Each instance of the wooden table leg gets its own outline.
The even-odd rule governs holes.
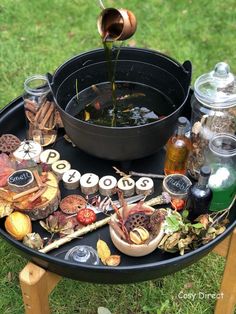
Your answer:
[[[230,239],[226,239],[223,243],[219,249],[216,247],[215,251],[221,255],[226,254],[226,260],[224,272],[223,277],[221,284],[220,293],[222,293],[222,297],[217,300],[214,314],[223,314],[221,313],[229,314],[234,313],[234,307],[236,304],[236,230],[235,228]],[[224,244],[228,243],[228,250],[224,248]]]
[[[48,314],[50,313],[48,296],[57,284],[60,281],[61,277],[42,268],[32,263],[28,263],[23,270],[19,273],[20,284],[22,292],[25,309],[25,314]]]

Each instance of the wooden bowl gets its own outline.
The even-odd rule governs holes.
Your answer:
[[[111,239],[115,247],[121,252],[129,256],[138,257],[144,256],[149,254],[155,250],[158,246],[159,243],[164,235],[164,232],[163,223],[160,223],[160,229],[158,235],[152,240],[149,242],[150,243],[137,245],[138,244],[130,244],[125,241],[119,237],[119,236],[110,225],[109,227]],[[149,206],[144,205],[144,207],[145,207],[154,211],[155,209]],[[136,205],[134,204],[130,205],[128,205],[128,208],[131,209]],[[115,214],[112,218],[113,221],[117,219]]]

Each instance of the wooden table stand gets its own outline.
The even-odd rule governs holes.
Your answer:
[[[32,263],[28,263],[22,271],[21,271],[19,276],[25,310],[25,314],[50,314],[49,301],[49,295],[60,280],[61,277],[42,268]],[[232,314],[234,311],[234,307],[236,303],[236,229],[234,229],[233,233],[218,245],[214,250],[214,252],[222,256],[226,257],[226,261],[218,299],[216,305],[214,313],[217,314]]]

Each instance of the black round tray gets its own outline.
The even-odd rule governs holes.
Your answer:
[[[108,226],[103,227],[93,232],[86,235],[81,239],[76,239],[65,245],[46,254],[40,253],[27,247],[20,242],[15,240],[5,231],[4,224],[4,219],[0,219],[0,235],[11,244],[18,249],[20,254],[36,264],[44,268],[63,276],[83,281],[101,283],[128,283],[148,280],[160,277],[178,271],[195,262],[204,256],[209,252],[233,230],[236,225],[236,205],[230,212],[229,219],[230,221],[225,232],[209,243],[193,251],[191,251],[182,256],[178,254],[165,253],[157,249],[153,253],[146,256],[137,258],[129,257],[118,252],[111,242],[109,235]],[[141,160],[136,160],[129,164],[121,164],[105,160],[98,159],[84,153],[77,148],[73,148],[71,144],[67,142],[61,136],[53,147],[61,153],[61,158],[70,161],[72,167],[79,170],[82,174],[88,172],[93,172],[100,176],[107,174],[115,175],[112,166],[123,167],[129,167],[134,171],[145,172],[162,173],[163,162],[164,158],[164,150],[157,154]],[[65,261],[63,258],[67,250],[76,245],[81,244],[86,244],[96,248],[96,243],[99,238],[105,240],[111,249],[112,253],[121,255],[121,264],[117,267],[108,267],[101,264],[95,266]],[[0,113],[0,133],[11,133],[17,135],[22,141],[25,137],[25,121],[23,105],[23,100],[20,96],[3,109]],[[33,222],[33,231],[38,232],[43,236],[48,235],[41,227],[38,222]],[[161,181],[155,180],[155,194],[161,193]],[[61,186],[62,196],[71,194]],[[99,218],[103,218],[103,214],[99,214]]]

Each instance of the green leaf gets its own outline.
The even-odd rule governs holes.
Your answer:
[[[192,224],[192,228],[193,227],[197,229],[203,228],[204,227],[203,224],[199,223],[195,223],[197,224]]]
[[[182,217],[185,218],[187,218],[189,216],[189,212],[186,208],[182,213]]]
[[[180,228],[180,223],[174,215],[170,215],[170,216],[166,218],[166,224],[167,224],[166,228],[171,231],[174,232],[179,230]]]

